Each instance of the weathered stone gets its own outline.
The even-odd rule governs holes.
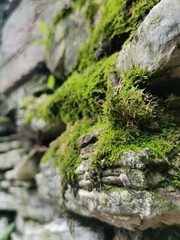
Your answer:
[[[92,191],[94,187],[94,185],[92,181],[93,180],[83,180],[85,179],[81,180],[78,182],[78,185],[79,187],[88,191]]]
[[[146,153],[142,151],[141,153],[137,153],[133,151],[128,151],[130,152],[124,152],[120,158],[121,159],[116,160],[114,164],[114,166],[118,166],[125,167],[133,168],[142,170],[146,168],[144,167],[149,163],[150,159],[150,155],[149,157],[148,152],[147,150]]]
[[[49,28],[52,19],[57,12],[63,9],[66,5],[68,1],[59,1],[55,0],[52,2],[47,3],[45,0],[36,2],[27,0],[24,1],[21,1],[20,5],[16,9],[7,21],[4,26],[2,34],[2,39],[0,55],[0,68],[1,88],[1,92],[5,92],[9,91],[14,87],[26,80],[28,75],[32,73],[44,61],[44,54],[45,46],[41,45],[41,46],[34,41],[38,39],[43,39],[45,36],[40,32],[39,25],[42,20]],[[11,70],[16,68],[16,74]]]
[[[0,169],[2,170],[6,170],[11,169],[17,164],[22,161],[22,156],[24,152],[24,150],[22,149],[14,149],[16,150],[12,150],[8,152],[0,154]]]
[[[28,141],[23,141],[25,142],[18,140],[15,140],[11,141],[0,143],[0,153],[2,153],[7,152],[11,150],[23,148],[25,149],[30,145]]]
[[[0,192],[0,210],[3,211],[1,210],[8,211],[17,211],[17,210],[19,206],[19,201],[15,198],[14,197],[14,196],[8,193]]]
[[[81,149],[80,156],[81,158],[85,160],[89,159],[89,155],[90,155],[96,152],[96,148],[97,144],[95,143],[93,144],[89,144],[85,147]]]
[[[29,201],[26,200],[23,204],[20,205],[18,210],[24,218],[28,218],[38,222],[43,223],[48,222],[52,220],[54,215],[54,210],[50,204],[46,202],[39,198],[33,197],[32,196],[29,200]],[[28,202],[28,204],[26,203]]]
[[[106,176],[108,177],[103,177],[102,180],[102,182],[108,185],[112,185],[123,186],[123,184],[120,178],[121,177],[113,176]]]
[[[119,177],[121,181],[125,187],[129,187],[134,189],[138,189],[142,190],[143,189],[147,189],[147,183],[146,178],[143,172],[139,170],[132,170],[130,171],[126,170],[122,170],[122,172]]]
[[[80,226],[75,222],[73,222],[74,228],[74,232],[73,236],[72,234],[67,223],[64,219],[60,218],[58,218],[53,221],[47,224],[36,226],[35,223],[27,222],[24,224],[26,228],[23,235],[23,239],[26,240],[32,240],[30,239],[37,240],[41,239],[46,240],[85,240],[83,239],[90,240],[103,240],[104,238],[103,233],[99,230],[93,231],[88,227],[84,227]]]
[[[28,154],[30,155],[25,156],[23,160],[22,160],[17,164],[13,170],[6,172],[5,176],[7,180],[8,179],[26,180],[32,180],[39,171],[39,166],[40,160],[43,154],[43,150],[42,152],[40,148],[38,150],[38,148],[33,150]]]
[[[100,134],[102,131],[103,130],[93,130],[95,131],[86,134],[82,136],[77,139],[77,144],[82,148],[86,147],[87,145],[93,143],[97,142],[98,139],[97,139]]]
[[[49,198],[54,201],[57,202],[57,206],[59,201],[60,203],[61,201],[61,180],[58,171],[55,169],[54,168],[52,163],[50,162],[46,163],[41,163],[40,167],[41,171],[41,172],[36,175],[35,178],[37,186],[38,195],[44,199],[49,199]]]
[[[56,25],[52,42],[51,46],[47,60],[47,65],[48,67],[53,73],[57,78],[61,79],[68,75],[70,71],[75,65],[78,51],[82,45],[86,42],[88,35],[88,26],[85,20],[82,15],[83,15],[82,11],[76,11]]]
[[[79,189],[75,197],[73,192],[70,187],[65,193],[66,203],[66,208],[84,216],[93,217],[107,223],[118,227],[119,228],[123,228],[131,230],[135,230],[137,228],[143,230],[150,228],[150,227],[155,228],[161,227],[164,223],[168,225],[176,224],[180,224],[179,220],[180,213],[178,209],[180,205],[180,202],[178,197],[178,192],[174,193],[160,192],[142,191],[128,190],[122,189],[119,191],[113,192],[115,191],[106,192],[93,190],[91,192]]]
[[[76,168],[75,172],[77,173],[75,174],[82,175],[89,170],[91,165],[91,161],[89,160],[85,160],[87,161],[82,161],[80,165]]]
[[[123,48],[118,57],[116,66],[121,72],[123,71],[127,72],[129,70],[140,67],[142,69],[146,68],[151,72],[155,70],[159,70],[164,73],[158,78],[153,78],[152,81],[153,88],[157,90],[157,91],[161,89],[161,94],[164,90],[167,92],[178,92],[178,87],[180,75],[180,52],[179,48],[180,36],[180,4],[179,0],[172,1],[170,0],[163,0],[153,8],[137,30],[131,42]]]

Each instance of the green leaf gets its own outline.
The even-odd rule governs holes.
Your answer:
[[[47,29],[45,22],[40,22],[39,27],[40,31],[43,35],[47,35],[48,32]]]
[[[47,86],[48,88],[53,90],[55,85],[55,79],[53,75],[49,75],[47,83]]]

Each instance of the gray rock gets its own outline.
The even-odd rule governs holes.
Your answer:
[[[124,186],[123,185],[122,180],[121,179],[119,175],[119,177],[115,176],[106,176],[108,177],[103,177],[102,180],[102,182],[108,185]]]
[[[65,194],[66,202],[66,208],[84,216],[93,217],[109,224],[111,224],[120,228],[124,228],[130,230],[140,229],[142,230],[150,228],[157,228],[163,225],[164,223],[168,225],[175,224],[179,224],[180,211],[178,210],[180,203],[178,196],[179,196],[178,192],[166,194],[161,192],[141,191],[128,190],[120,188],[119,190],[106,192],[94,190],[90,192],[85,190],[79,189],[75,197],[71,188],[69,187]],[[176,199],[174,198],[176,195]]]
[[[26,156],[24,156],[24,159],[23,159],[19,162],[18,163],[13,170],[6,172],[5,176],[7,180],[8,179],[26,180],[32,180],[39,171],[39,166],[40,160],[44,152],[37,148],[38,149],[34,149]]]
[[[19,200],[17,199],[12,195],[8,193],[0,192],[0,210],[3,211],[17,211],[19,206]]]
[[[140,67],[142,69],[147,68],[150,72],[155,70],[159,70],[163,72],[162,77],[158,79],[159,78],[152,78],[152,83],[155,87],[162,86],[166,87],[169,92],[172,90],[172,85],[174,90],[178,90],[176,88],[180,75],[180,52],[179,48],[180,38],[180,4],[179,0],[174,0],[173,2],[170,0],[163,0],[153,8],[137,30],[131,42],[123,48],[118,57],[116,66],[121,72],[123,71],[127,72],[129,70]]]
[[[58,206],[58,202],[61,202],[61,180],[58,171],[53,167],[53,163],[49,162],[47,163],[42,163],[40,164],[40,168],[41,172],[36,175],[35,178],[37,186],[37,191],[40,197],[41,197],[44,199],[50,199],[56,202]]]
[[[77,139],[77,144],[82,148],[83,148],[92,143],[97,142],[98,138],[98,137],[102,131],[103,130],[95,130],[82,136]]]
[[[21,162],[23,156],[24,150],[22,149],[14,149],[16,150],[12,150],[8,152],[0,154],[0,169],[4,171],[5,170],[11,169],[17,164],[20,162]]]
[[[42,225],[40,226],[36,226],[33,224],[29,222],[29,224],[25,223],[26,229],[24,236],[23,234],[23,239],[26,240],[32,240],[30,239],[37,240],[42,240],[40,239],[47,240],[85,240],[83,239],[90,240],[102,240],[104,239],[102,234],[100,230],[98,233],[98,229],[96,232],[92,231],[89,227],[85,227],[79,226],[76,222],[72,223],[74,224],[74,235],[71,234],[69,227],[65,219],[61,218],[58,218],[53,221],[47,224]]]
[[[19,6],[18,6],[10,17],[5,24],[2,33],[2,39],[0,57],[0,68],[1,88],[1,92],[5,92],[9,91],[14,87],[25,81],[27,76],[31,74],[44,61],[45,55],[44,56],[45,45],[38,45],[35,40],[44,38],[43,34],[39,31],[39,25],[41,21],[43,22],[49,27],[53,18],[56,13],[64,8],[68,1],[61,1],[55,0],[51,2],[45,1],[34,1],[26,0],[21,2]],[[11,69],[15,69],[15,75],[13,70]]]
[[[85,179],[81,180],[78,182],[78,185],[79,187],[88,191],[92,191],[94,187],[93,181],[91,180],[83,180]]]
[[[27,141],[23,141],[25,142],[18,140],[11,140],[13,141],[4,142],[0,143],[0,153],[8,152],[8,151],[17,149],[24,148],[26,149],[29,145],[29,142]]]
[[[89,160],[85,160],[87,161],[82,161],[80,165],[76,168],[75,173],[79,175],[82,175],[86,173],[84,172],[86,172],[90,169],[91,163],[91,161]]]
[[[80,157],[85,160],[88,160],[90,155],[96,153],[96,148],[97,144],[95,143],[93,144],[89,144],[85,147],[82,148],[80,153]]]
[[[82,15],[83,15],[82,11],[78,10],[66,18],[64,19],[59,23],[56,25],[51,46],[47,60],[47,65],[48,67],[51,71],[57,78],[62,79],[66,76],[67,76],[70,71],[75,65],[78,51],[82,45],[86,42],[88,35],[88,25]]]

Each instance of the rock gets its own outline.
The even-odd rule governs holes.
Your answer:
[[[133,170],[127,171],[129,170],[126,170],[122,171],[122,172],[119,177],[124,186],[127,187],[135,189],[144,190],[142,189],[147,189],[147,184],[145,175],[142,171],[138,170]]]
[[[93,143],[97,142],[98,138],[98,137],[102,131],[103,130],[93,130],[95,131],[86,134],[82,136],[77,139],[77,144],[82,148],[83,148],[92,143]]]
[[[88,191],[92,191],[94,187],[93,181],[91,180],[83,180],[85,179],[81,180],[78,182],[78,185],[79,187]]]
[[[5,153],[0,154],[0,166],[1,172],[3,169],[3,171],[11,169],[15,166],[22,161],[22,158],[24,151],[23,149],[14,149],[16,150],[12,150]]]
[[[82,215],[84,216],[93,217],[107,223],[115,226],[119,228],[124,228],[129,230],[133,230],[138,229],[143,230],[147,229],[151,227],[156,228],[163,226],[164,222],[167,225],[178,224],[180,223],[178,219],[180,215],[180,211],[178,210],[180,203],[178,198],[174,196],[179,196],[179,192],[173,193],[165,193],[159,192],[134,190],[118,189],[106,192],[94,190],[90,192],[85,190],[79,189],[75,197],[72,190],[69,186],[69,188],[65,194],[66,202],[65,202],[67,209]]]
[[[55,220],[47,224],[42,225],[39,227],[29,222],[29,224],[25,223],[26,228],[25,233],[22,238],[25,240],[31,240],[29,239],[37,240],[41,239],[46,240],[85,240],[83,239],[90,240],[104,240],[103,235],[100,230],[92,231],[89,227],[85,227],[79,226],[76,222],[72,223],[74,224],[74,234],[72,235],[68,225],[65,219],[61,218],[56,218]]]
[[[41,163],[40,167],[41,171],[41,172],[36,175],[35,178],[37,186],[38,189],[37,189],[39,196],[43,198],[44,199],[50,199],[58,203],[59,202],[61,202],[61,180],[58,171],[55,169],[54,169],[52,161],[47,163]]]
[[[83,15],[82,11],[78,10],[58,23],[55,28],[55,29],[51,46],[47,60],[47,65],[48,67],[51,71],[57,78],[62,79],[69,74],[70,70],[74,67],[75,67],[76,62],[77,54],[81,46],[86,42],[88,35],[88,25],[82,15]]]
[[[0,136],[4,136],[9,135],[15,133],[16,130],[15,125],[15,124],[10,121],[11,120],[5,117],[0,116]]]
[[[133,150],[126,152],[125,151],[119,159],[115,161],[114,166],[128,167],[132,169],[133,168],[142,170],[146,168],[144,167],[149,163],[150,159],[150,156],[149,156],[147,151],[146,155],[143,151],[139,154],[134,152],[135,151],[131,151]]]
[[[18,163],[13,170],[6,172],[5,176],[7,180],[8,179],[26,180],[32,180],[39,171],[39,166],[40,160],[44,152],[43,149],[42,149],[42,150],[39,148],[33,150],[28,154],[30,155],[25,156],[25,158]]]
[[[0,145],[0,153],[9,152],[7,151],[18,149],[23,148],[25,149],[29,147],[30,143],[28,141],[12,140],[13,141],[9,140],[8,142],[1,142]]]
[[[19,206],[19,202],[18,199],[14,198],[14,196],[8,193],[0,192],[0,210],[3,211],[17,211]]]
[[[63,9],[66,5],[68,1],[59,1],[55,0],[52,2],[48,2],[44,0],[36,2],[27,0],[21,1],[20,5],[16,8],[12,15],[8,19],[4,25],[2,32],[2,39],[0,55],[0,68],[1,88],[1,92],[9,92],[13,87],[17,86],[26,81],[29,75],[39,67],[44,60],[45,56],[44,55],[45,46],[43,45],[39,46],[36,42],[37,39],[41,39],[45,37],[39,30],[39,26],[40,22],[44,22],[47,26],[47,28],[50,26],[52,19],[56,13]],[[16,68],[16,74],[11,70]]]
[[[123,185],[123,184],[120,178],[120,175],[119,177],[115,176],[106,176],[108,177],[103,177],[102,180],[102,182],[108,185],[124,186]]]
[[[87,161],[82,161],[80,165],[76,168],[75,173],[79,175],[82,175],[86,173],[84,172],[86,172],[90,169],[91,163],[91,161],[89,160],[85,160]]]
[[[95,143],[93,144],[89,144],[85,147],[82,148],[80,153],[80,157],[84,160],[88,160],[89,159],[89,155],[90,155],[96,152],[96,148],[97,144]]]
[[[125,46],[119,54],[116,65],[120,72],[124,71],[126,72],[132,69],[140,67],[142,69],[146,68],[151,72],[155,70],[162,72],[162,76],[158,78],[152,78],[151,83],[153,87],[156,91],[160,90],[161,92],[165,91],[169,93],[173,91],[178,92],[178,87],[180,75],[180,52],[179,48],[180,36],[180,4],[179,0],[172,1],[168,0],[163,0],[153,8],[137,30],[132,40],[129,44]]]
[[[55,213],[53,208],[48,202],[44,201],[40,198],[36,197],[32,197],[28,200],[27,198],[26,201],[22,202],[18,210],[24,218],[27,218],[32,220],[37,221],[40,223],[43,223],[51,221],[53,218]]]

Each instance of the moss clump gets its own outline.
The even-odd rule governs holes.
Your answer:
[[[93,130],[98,128],[98,124],[95,124],[92,120],[83,118],[83,120],[79,120],[73,125],[68,126],[67,130],[55,141],[51,144],[51,146],[44,156],[43,159],[45,161],[51,159],[53,159],[55,164],[59,170],[62,177],[65,185],[68,181],[68,183],[73,184],[75,183],[75,170],[79,165],[81,162],[81,160],[79,156],[80,152],[80,148],[77,142],[78,137]]]
[[[140,0],[133,1],[125,0],[116,0],[112,1],[108,0],[104,2],[104,11],[100,22],[97,28],[92,31],[90,37],[88,41],[82,48],[78,55],[79,67],[79,71],[84,69],[95,61],[96,61],[105,56],[107,56],[120,49],[126,40],[131,38],[137,28],[143,20],[153,6],[159,2],[159,0],[148,1]]]
[[[106,96],[107,89],[107,85],[109,78],[109,74],[114,70],[114,66],[117,54],[115,54],[110,57],[104,61],[101,61],[96,64],[86,69],[86,71],[82,74],[77,73],[79,72],[74,72],[68,79],[49,99],[44,105],[42,105],[39,111],[39,116],[43,117],[47,121],[56,121],[73,122],[84,117],[91,117],[96,118],[102,114],[102,106],[105,100]]]
[[[113,88],[109,84],[107,99],[103,106],[103,115],[105,127],[99,138],[98,145],[98,152],[96,157],[95,155],[95,163],[98,164],[97,162],[101,159],[106,159],[105,166],[109,166],[113,164],[114,161],[118,159],[123,152],[131,150],[138,152],[143,148],[147,148],[151,149],[155,158],[161,158],[167,161],[177,154],[179,142],[179,130],[173,122],[172,117],[167,112],[166,108],[161,104],[160,100],[155,99],[152,94],[149,93],[137,86],[142,84],[147,77],[147,74],[145,70],[140,71],[139,69],[130,72],[133,73],[122,74],[122,81],[117,87]]]

